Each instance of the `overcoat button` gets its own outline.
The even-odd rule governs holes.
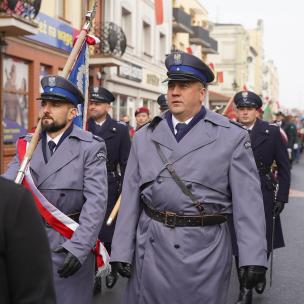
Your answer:
[[[179,244],[175,244],[174,246],[177,250],[178,248],[179,250],[180,246]]]
[[[158,177],[157,179],[157,183],[160,183],[158,184],[162,183],[163,180],[162,177]]]
[[[151,237],[149,239],[150,243],[154,243],[155,240]]]

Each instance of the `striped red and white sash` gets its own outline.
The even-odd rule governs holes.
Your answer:
[[[34,182],[32,176],[30,172],[30,164],[28,164],[22,184],[31,192],[34,198],[37,207],[40,214],[47,224],[67,239],[71,239],[75,230],[78,228],[79,224],[62,212],[46,199],[46,197],[39,191]],[[95,253],[97,270],[97,276],[103,276],[109,273],[110,269],[109,256],[105,248],[99,239],[97,240],[94,249],[91,250]],[[24,138],[20,138],[17,143],[17,147],[18,157],[21,164],[25,154],[28,142]]]

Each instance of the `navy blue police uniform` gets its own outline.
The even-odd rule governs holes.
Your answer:
[[[111,226],[107,226],[106,222],[121,192],[121,187],[127,162],[131,145],[128,127],[122,122],[118,122],[107,115],[104,123],[100,127],[91,117],[88,121],[88,130],[94,134],[102,138],[105,142],[107,150],[107,162],[108,184],[108,201],[105,219],[101,229],[99,237],[104,243],[109,253],[111,250],[111,243],[115,226],[115,220]],[[111,92],[101,87],[95,87],[90,90],[90,101],[98,103],[112,103],[115,99]]]
[[[266,222],[266,235],[268,252],[270,253],[272,249],[272,238],[273,210],[275,201],[280,202],[284,204],[288,202],[288,198],[290,183],[290,167],[287,150],[287,147],[281,135],[279,127],[276,126],[260,119],[257,119],[252,129],[249,130],[251,141],[251,145],[256,163],[259,172],[263,197]],[[250,92],[240,92],[235,95],[234,100],[237,108],[243,107],[254,108],[262,108],[262,101],[260,97],[254,93],[249,91]],[[279,215],[276,219],[273,249],[283,247],[285,246],[280,219]],[[271,169],[274,162],[276,163],[277,169],[277,176],[273,176]],[[233,238],[233,245],[235,254],[237,254],[236,241],[234,236]],[[275,196],[275,188],[278,184],[278,190]]]

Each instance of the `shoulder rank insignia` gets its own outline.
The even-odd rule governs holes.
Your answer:
[[[102,142],[104,140],[102,138],[96,135],[93,135],[93,138],[98,141]]]
[[[229,120],[229,122],[243,129],[245,129],[243,125],[240,123],[233,120]]]

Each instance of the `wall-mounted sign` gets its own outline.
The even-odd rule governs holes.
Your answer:
[[[124,61],[122,61],[122,65],[119,68],[118,76],[124,78],[138,82],[141,82],[143,78],[143,70],[141,66],[135,65],[131,63]]]
[[[27,38],[58,48],[66,51],[71,52],[73,45],[73,39],[80,31],[70,26],[65,23],[58,20],[50,17],[40,12],[37,16],[35,21],[39,24],[39,31],[37,35],[31,35],[27,36]]]
[[[160,79],[157,75],[149,73],[149,74],[146,75],[146,83],[151,85],[156,86],[158,87],[160,83]]]

